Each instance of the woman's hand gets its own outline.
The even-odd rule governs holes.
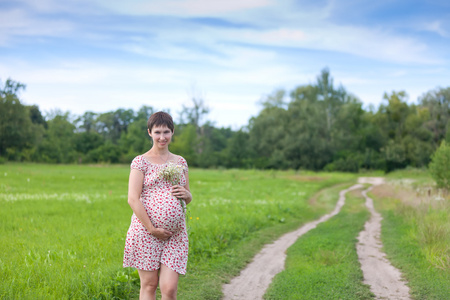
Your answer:
[[[173,233],[169,231],[162,228],[154,228],[151,232],[151,234],[157,238],[162,240],[165,241],[169,239],[173,234]]]
[[[185,188],[184,186],[176,185],[171,187],[171,194],[177,198],[178,199],[183,200],[188,203],[192,196],[191,195],[190,191]]]

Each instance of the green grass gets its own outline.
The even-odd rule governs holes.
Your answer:
[[[391,172],[386,175],[386,179],[389,181],[406,181],[406,184],[410,184],[414,187],[424,186],[425,185],[430,186],[434,185],[434,181],[430,175],[427,169],[407,168],[406,169],[398,170]]]
[[[384,246],[384,250],[392,264],[401,270],[410,288],[410,292],[414,299],[450,299],[450,224],[449,220],[450,210],[450,198],[441,199],[438,191],[434,190],[428,186],[431,182],[427,172],[416,172],[415,181],[410,183],[410,187],[404,186],[400,191],[396,185],[388,186],[381,192],[374,191],[372,197],[375,202],[375,208],[383,215],[381,238]],[[397,174],[388,177],[394,184],[398,179],[409,177],[407,173]],[[424,190],[430,191],[430,194],[421,192]]]
[[[126,198],[126,178],[128,171],[122,167],[92,167],[7,164],[0,166],[2,179],[1,183],[0,200],[2,208],[0,214],[0,250],[2,254],[0,264],[1,272],[0,295],[6,299],[75,299],[99,297],[109,298],[113,295],[114,280],[119,270],[118,265],[130,216]]]
[[[286,269],[277,275],[275,277],[265,296],[265,299],[370,299],[374,297],[368,286],[362,283],[363,277],[358,260],[356,249],[357,236],[362,229],[369,215],[364,206],[363,198],[355,196],[351,193],[347,193],[346,203],[340,213],[326,222],[320,224],[315,228],[297,240],[295,244],[287,250]],[[334,191],[334,196],[339,191]]]
[[[128,299],[137,297],[136,271],[121,268],[124,243],[132,212],[127,203],[127,187],[129,166],[111,166],[107,165],[91,166],[28,164],[0,164],[0,252],[0,299]],[[336,200],[323,198],[315,203],[309,204],[307,200],[320,190],[344,182],[355,181],[355,175],[331,173],[287,172],[275,171],[202,170],[190,169],[190,184],[195,200],[189,205],[190,251],[187,275],[180,278],[179,299],[221,299],[221,285],[237,273],[263,245],[284,233],[331,210]]]

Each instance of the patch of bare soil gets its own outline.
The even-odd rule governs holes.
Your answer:
[[[318,224],[326,221],[339,212],[345,202],[345,194],[349,191],[363,187],[360,183],[340,192],[339,199],[334,210],[330,213],[323,216],[318,220],[305,224],[297,230],[284,235],[273,243],[267,245],[260,251],[240,274],[240,275],[232,279],[230,283],[223,286],[222,290],[224,294],[224,299],[240,299],[245,300],[262,299],[262,298],[275,275],[283,270],[286,256],[285,252],[299,237],[317,226]]]
[[[375,211],[372,199],[367,196],[367,193],[372,187],[363,191],[362,194],[366,200],[366,206],[369,210],[371,214],[371,218],[366,222],[364,230],[359,233],[357,247],[357,252],[364,277],[364,283],[370,285],[371,291],[375,294],[377,299],[410,299],[409,290],[402,278],[400,271],[391,265],[382,251],[382,244],[380,240],[381,228],[381,222],[382,218],[380,214]],[[379,185],[383,183],[382,179],[381,181],[371,181],[371,184]],[[364,179],[358,182],[364,181]]]

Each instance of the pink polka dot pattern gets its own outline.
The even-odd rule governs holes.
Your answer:
[[[160,240],[152,235],[147,230],[133,213],[131,220],[131,224],[128,230],[125,245],[123,267],[132,267],[143,270],[151,271],[159,269],[161,263],[180,274],[185,274],[188,256],[188,238],[186,228],[185,214],[179,200],[175,197],[171,196],[170,192],[171,184],[158,176],[159,171],[167,164],[160,165],[150,163],[144,156],[140,155],[133,159],[131,167],[144,173],[144,177],[143,188],[140,199],[144,206],[153,225],[158,228],[164,228],[174,233],[167,241]],[[188,168],[186,160],[180,156],[177,161],[187,172]],[[179,185],[186,185],[186,178],[184,172]]]

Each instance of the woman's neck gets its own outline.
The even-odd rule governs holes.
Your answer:
[[[158,149],[157,147],[153,147],[149,150],[149,154],[152,155],[161,156],[165,156],[170,154],[170,152],[167,148],[163,149]]]

